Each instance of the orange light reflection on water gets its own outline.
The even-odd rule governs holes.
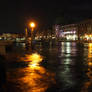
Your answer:
[[[88,46],[88,65],[91,66],[92,66],[92,43],[89,43]]]
[[[41,62],[43,60],[42,56],[37,53],[31,53],[33,54],[29,54],[24,57],[26,58],[21,58],[25,61],[29,61],[36,62]]]
[[[88,46],[88,58],[92,58],[92,43],[89,43]]]
[[[33,67],[37,66],[37,64],[38,66],[41,61],[42,63],[43,57],[37,53],[34,53],[27,55],[24,57],[20,59],[27,62],[31,62],[30,63],[32,66]]]
[[[88,46],[88,72],[86,74],[88,78],[88,81],[85,82],[81,92],[89,92],[89,87],[91,87],[92,83],[92,43],[89,43]]]
[[[43,59],[42,56],[38,55],[40,54],[34,53],[30,55],[26,55],[26,60],[24,58],[24,62],[25,61],[30,61],[28,65],[28,67],[24,68],[23,71],[25,72],[25,76],[21,78],[20,79],[21,83],[20,81],[23,90],[27,89],[26,92],[45,92],[48,87],[52,84],[55,83],[55,79],[54,78],[55,74],[51,72],[49,72],[43,67],[39,65],[40,61],[41,63]],[[24,85],[25,83],[25,87]],[[23,92],[25,92],[24,90]]]

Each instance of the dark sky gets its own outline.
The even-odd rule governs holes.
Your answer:
[[[90,0],[8,0],[6,3],[6,0],[5,1],[4,3],[3,1],[3,4],[1,8],[1,12],[2,14],[0,16],[1,24],[0,29],[0,33],[5,32],[22,32],[24,31],[24,27],[26,27],[23,25],[27,25],[28,22],[32,20],[35,20],[37,22],[38,28],[39,29],[44,29],[49,28],[54,24],[57,17],[64,17],[66,19],[67,23],[77,22],[83,19],[83,20],[85,19],[92,18],[92,1]]]

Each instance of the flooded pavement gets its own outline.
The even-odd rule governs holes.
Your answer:
[[[15,55],[16,56],[18,56],[16,60],[14,56],[13,57],[9,57],[10,60],[11,58],[11,62],[7,63],[7,92],[92,92],[92,43],[77,44],[76,42],[59,42],[57,46],[53,47],[49,47],[49,48],[45,47],[43,48],[38,46],[35,50],[36,51],[24,50],[23,53],[22,52],[23,49],[20,51],[17,52],[23,54]],[[22,48],[23,48],[25,49],[24,44]],[[13,54],[16,52],[12,52]]]

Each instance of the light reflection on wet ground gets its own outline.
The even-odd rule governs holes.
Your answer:
[[[92,90],[92,43],[89,43],[88,46],[88,53],[87,64],[88,66],[86,74],[87,76],[87,80],[84,82],[81,92],[91,92]]]
[[[54,80],[55,74],[53,73],[48,71],[43,67],[39,65],[39,62],[43,61],[42,60],[42,58],[39,54],[35,53],[34,54],[28,55],[27,55],[23,58],[22,56],[22,59],[23,61],[28,62],[28,66],[27,66],[24,68],[13,69],[9,72],[8,73],[9,77],[8,75],[8,81],[13,84],[13,87],[9,89],[8,88],[9,92],[45,92],[48,87],[52,85],[51,84],[55,83],[55,78]]]
[[[34,68],[34,69],[29,66],[30,67],[28,67],[21,69],[17,69],[16,71],[12,71],[12,73],[10,73],[13,77],[10,77],[9,78],[10,80],[9,81],[13,83],[16,88],[17,89],[14,88],[13,90],[11,87],[10,91],[13,92],[45,92],[48,87],[53,83],[55,83],[54,76],[54,74],[52,73],[47,72],[45,69],[45,68],[38,66]],[[24,74],[21,76],[17,74],[21,74],[22,73]],[[14,78],[14,75],[16,77]],[[13,78],[15,79],[11,79]],[[19,84],[16,84],[17,83]],[[20,90],[22,91],[19,91]]]
[[[32,64],[32,62],[25,62],[27,61],[23,60],[25,57],[25,56],[28,57],[31,55],[29,54],[25,54],[25,55],[20,57],[18,61],[19,62],[20,60],[20,66],[17,67],[16,62],[15,65],[10,65],[13,67],[9,67],[8,72],[8,92],[70,92],[92,92],[92,43],[85,44],[82,46],[83,45],[79,45],[75,42],[60,42],[58,46],[54,48],[44,48],[38,49],[36,47],[36,52],[40,53],[44,59],[41,61],[44,63],[40,64]],[[23,67],[21,64],[24,62]],[[30,59],[28,60],[30,61]],[[14,68],[13,66],[15,66]],[[22,58],[22,61],[21,59]],[[26,58],[27,59],[29,58]]]

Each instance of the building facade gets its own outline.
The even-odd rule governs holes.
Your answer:
[[[92,19],[90,19],[88,20],[82,21],[76,24],[71,24],[62,26],[60,25],[55,25],[55,28],[56,38],[66,41],[74,41],[78,40],[85,41],[92,41]]]
[[[88,20],[86,20],[79,23],[78,26],[78,32],[80,39],[81,40],[88,41],[92,41],[92,19]]]
[[[70,25],[59,26],[61,25],[56,25],[55,28],[56,36],[59,40],[66,41],[73,41],[78,40],[78,31],[77,24],[68,24]]]

